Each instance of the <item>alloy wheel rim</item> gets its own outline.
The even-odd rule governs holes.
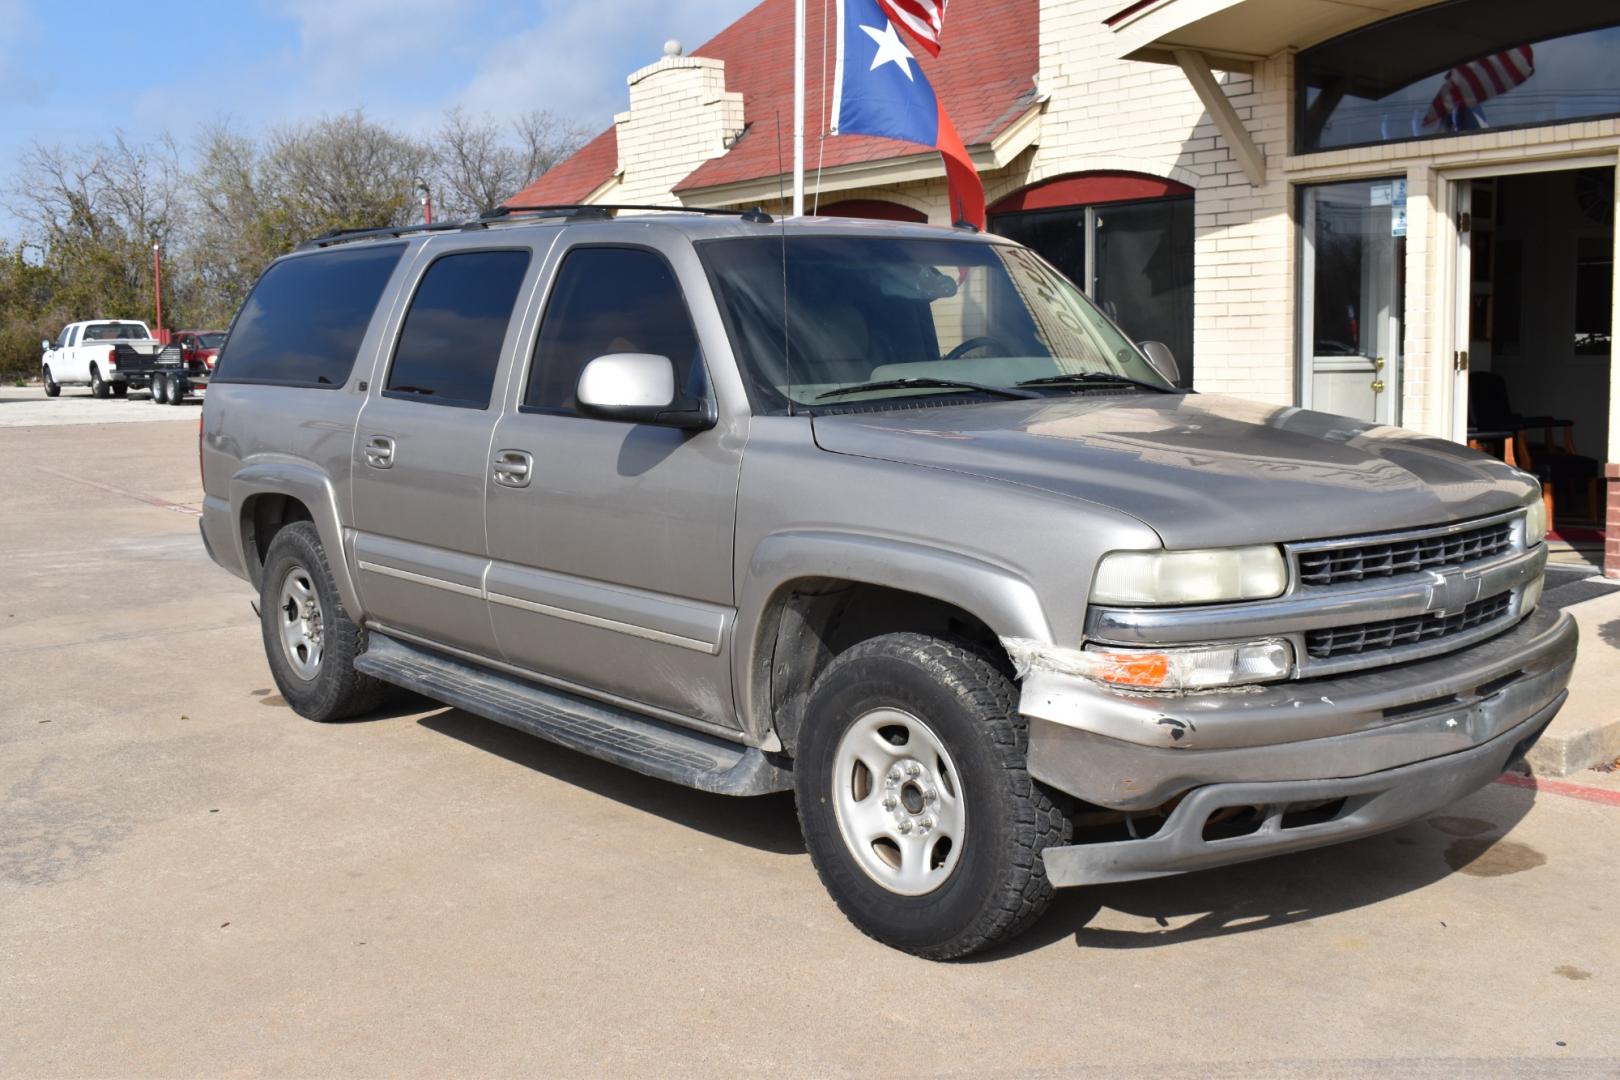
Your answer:
[[[324,649],[324,623],[322,607],[310,573],[301,566],[294,566],[287,571],[282,580],[277,608],[280,639],[285,658],[295,674],[305,681],[312,681],[318,676]]]
[[[831,798],[839,831],[848,851],[865,873],[882,888],[901,895],[920,896],[937,890],[950,878],[965,847],[966,814],[959,774],[944,742],[919,718],[900,709],[882,708],[861,715],[844,733],[835,752]]]

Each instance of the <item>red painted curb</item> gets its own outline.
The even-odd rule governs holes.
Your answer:
[[[1513,773],[1507,773],[1499,777],[1496,782],[1510,786],[1565,796],[1610,806],[1620,806],[1620,791],[1586,786],[1557,780],[1536,778]]]

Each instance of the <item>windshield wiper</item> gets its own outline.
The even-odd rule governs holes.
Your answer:
[[[1075,383],[1103,383],[1133,386],[1161,393],[1182,393],[1179,388],[1164,386],[1108,372],[1091,371],[1079,373],[1067,373],[1021,381],[1015,385],[1021,387],[1044,386],[1056,386]]]
[[[896,389],[921,388],[962,389],[982,392],[1008,398],[1022,399],[1037,398],[1042,396],[1033,392],[966,381],[926,377],[911,377],[868,382],[834,389],[817,395],[817,400],[863,392]]]

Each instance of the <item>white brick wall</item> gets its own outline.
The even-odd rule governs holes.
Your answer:
[[[612,193],[613,202],[677,204],[672,188],[704,162],[725,153],[725,142],[743,129],[743,95],[726,91],[723,61],[699,57],[667,57],[628,76],[630,108],[615,117],[622,182]]]

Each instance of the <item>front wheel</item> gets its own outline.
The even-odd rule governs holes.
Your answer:
[[[110,395],[110,386],[102,377],[97,367],[93,365],[90,370],[91,388],[93,396],[100,399],[107,399]]]
[[[383,700],[384,684],[353,669],[353,660],[364,651],[365,633],[344,611],[317,531],[312,523],[303,521],[289,524],[276,533],[267,553],[261,583],[260,606],[262,637],[273,678],[284,699],[300,715],[319,722],[341,720],[372,710]]]
[[[1071,823],[1047,791],[1027,774],[1027,732],[1012,681],[984,656],[962,644],[905,632],[871,639],[844,652],[830,664],[811,691],[793,771],[801,827],[816,870],[841,910],[859,929],[883,943],[933,960],[955,959],[1006,942],[1030,926],[1053,899],[1041,852],[1069,840]]]
[[[59,396],[61,391],[61,386],[54,380],[49,366],[42,367],[42,380],[45,395],[50,398],[54,398]]]

